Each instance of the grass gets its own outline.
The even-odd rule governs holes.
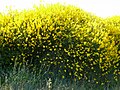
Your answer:
[[[19,68],[17,71],[16,68],[15,68],[8,73],[10,74],[4,74],[4,81],[2,75],[0,78],[1,83],[0,81],[0,90],[120,90],[120,83],[118,82],[117,84],[113,84],[112,86],[108,84],[109,85],[103,86],[97,86],[91,83],[85,82],[87,81],[82,81],[82,83],[79,81],[78,81],[71,83],[65,79],[60,79],[56,77],[52,78],[49,78],[47,75],[47,74],[49,70],[45,70],[43,73],[44,67],[40,67],[39,72],[38,74],[35,74],[35,72],[31,72],[27,69],[24,66],[23,68]],[[2,82],[3,81],[5,82]]]

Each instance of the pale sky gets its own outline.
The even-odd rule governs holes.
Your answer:
[[[71,4],[79,7],[86,11],[91,12],[98,16],[102,17],[106,17],[114,15],[120,15],[120,0],[41,0],[45,2],[43,3],[54,3],[59,2],[63,3],[65,2],[67,4]],[[7,11],[6,6],[12,6],[13,9],[17,9],[19,10],[32,8],[34,4],[37,5],[39,5],[40,1],[39,3],[40,0],[0,0],[0,12],[5,12]]]

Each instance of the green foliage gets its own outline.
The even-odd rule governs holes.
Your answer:
[[[76,7],[70,6],[64,6],[59,4],[55,4],[55,5],[44,7],[45,6],[37,7],[33,10],[18,12],[17,11],[11,12],[9,14],[1,16],[2,17],[0,23],[0,35],[1,39],[0,48],[0,54],[1,56],[0,61],[2,65],[1,65],[3,68],[12,67],[14,66],[14,64],[21,66],[25,64],[25,65],[31,69],[39,68],[43,63],[46,67],[46,68],[50,67],[49,72],[50,76],[55,75],[62,78],[70,78],[76,80],[76,79],[80,80],[82,79],[101,85],[105,85],[106,83],[110,83],[111,79],[117,81],[119,77],[120,73],[119,68],[119,62],[120,60],[118,56],[118,49],[116,45],[115,44],[115,39],[114,37],[109,35],[110,33],[107,25],[105,20],[102,19],[84,11]]]

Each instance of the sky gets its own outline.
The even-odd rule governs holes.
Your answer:
[[[43,4],[47,3],[52,4],[59,2],[63,4],[64,3],[74,5],[81,8],[82,9],[86,11],[91,12],[96,15],[102,17],[107,17],[115,15],[120,15],[120,0],[41,0]],[[38,5],[40,4],[40,0],[0,0],[0,12],[7,12],[7,8],[6,7],[12,6],[12,9],[22,10],[23,9],[30,9],[34,6],[32,5]]]

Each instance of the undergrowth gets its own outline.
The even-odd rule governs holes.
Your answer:
[[[0,90],[120,90],[120,81],[117,82],[117,83],[113,81],[110,85],[109,83],[107,84],[102,86],[102,85],[100,86],[96,84],[92,84],[92,81],[88,81],[82,80],[84,81],[77,80],[71,81],[67,79],[62,79],[55,77],[55,74],[54,77],[49,77],[48,71],[49,73],[49,68],[45,70],[45,66],[43,64],[38,71],[39,73],[34,72],[30,72],[25,66],[21,68],[17,68],[15,67],[10,71],[6,73],[8,74],[4,73],[4,77],[1,76],[0,79],[1,83],[0,81]]]

